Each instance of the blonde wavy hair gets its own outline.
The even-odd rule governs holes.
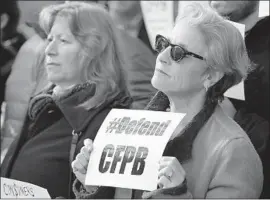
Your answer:
[[[125,54],[120,45],[120,40],[117,28],[105,7],[97,3],[89,2],[79,2],[71,1],[63,4],[51,5],[43,9],[40,14],[39,19],[40,26],[45,32],[48,35],[57,16],[64,16],[70,25],[70,29],[72,33],[82,46],[82,49],[78,56],[83,67],[82,73],[81,75],[82,81],[92,83],[96,85],[96,92],[93,98],[88,102],[88,107],[96,107],[102,104],[106,101],[111,101],[118,95],[123,93],[125,97],[130,96],[127,88],[126,77],[127,76],[124,70],[125,66],[128,65]]]

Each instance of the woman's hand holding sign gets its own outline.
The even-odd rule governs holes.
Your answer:
[[[159,162],[158,183],[158,189],[150,192],[145,191],[142,195],[143,200],[144,199],[148,199],[150,198],[154,199],[181,198],[190,198],[193,196],[187,191],[186,182],[186,173],[179,161],[174,157],[163,156],[160,160]]]
[[[90,155],[92,151],[93,147],[93,143],[91,139],[85,139],[84,141],[84,145],[81,149],[79,154],[77,155],[75,160],[72,162],[72,166],[73,172],[77,178],[81,183],[85,185],[85,181],[87,169],[90,157]],[[84,187],[87,189],[87,186]]]
[[[175,187],[181,184],[182,184],[185,179],[186,174],[184,170],[179,161],[175,157],[171,157],[163,156],[160,161],[159,164],[158,184],[159,187],[162,188],[166,188]]]
[[[186,174],[185,171],[179,162],[176,157],[170,157],[164,156],[160,159],[159,164],[158,180],[157,184],[160,189],[163,189],[176,187],[180,185],[184,182]],[[90,192],[91,190],[91,186],[86,186],[85,183],[87,170],[90,157],[93,148],[93,144],[92,140],[88,139],[84,139],[84,145],[81,149],[80,152],[72,163],[72,166],[73,172],[78,180],[83,184],[86,190]],[[150,197],[152,192],[149,192]]]

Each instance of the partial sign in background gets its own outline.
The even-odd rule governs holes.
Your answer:
[[[157,34],[160,34],[166,36],[169,34],[173,27],[174,23],[173,14],[173,10],[174,2],[172,1],[140,1],[143,16],[150,43],[153,49],[154,49],[155,38]]]
[[[267,1],[260,1],[259,8],[259,17],[262,17],[269,16],[269,0]]]
[[[43,188],[33,184],[28,183],[21,181],[17,181],[17,180],[5,178],[1,177],[1,199],[13,199],[18,198],[37,199],[51,199],[51,198],[47,190]]]
[[[157,188],[158,174],[158,163],[162,156],[165,147],[175,129],[186,114],[165,112],[135,110],[113,109],[108,115],[100,128],[94,141],[93,148],[89,162],[85,184],[88,185],[108,186],[133,189],[146,190],[150,191]]]

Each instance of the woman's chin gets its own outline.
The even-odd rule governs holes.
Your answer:
[[[48,75],[48,81],[49,81],[56,84],[61,81],[61,78],[59,76],[53,75]]]
[[[164,92],[169,89],[168,86],[168,82],[167,84],[165,80],[162,80],[162,78],[153,76],[152,80],[151,81],[152,86],[158,90]]]

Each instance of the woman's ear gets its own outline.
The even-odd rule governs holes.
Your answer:
[[[224,73],[220,71],[213,70],[209,70],[203,82],[203,84],[206,89],[206,90],[210,87],[212,86],[220,80],[224,75]]]

